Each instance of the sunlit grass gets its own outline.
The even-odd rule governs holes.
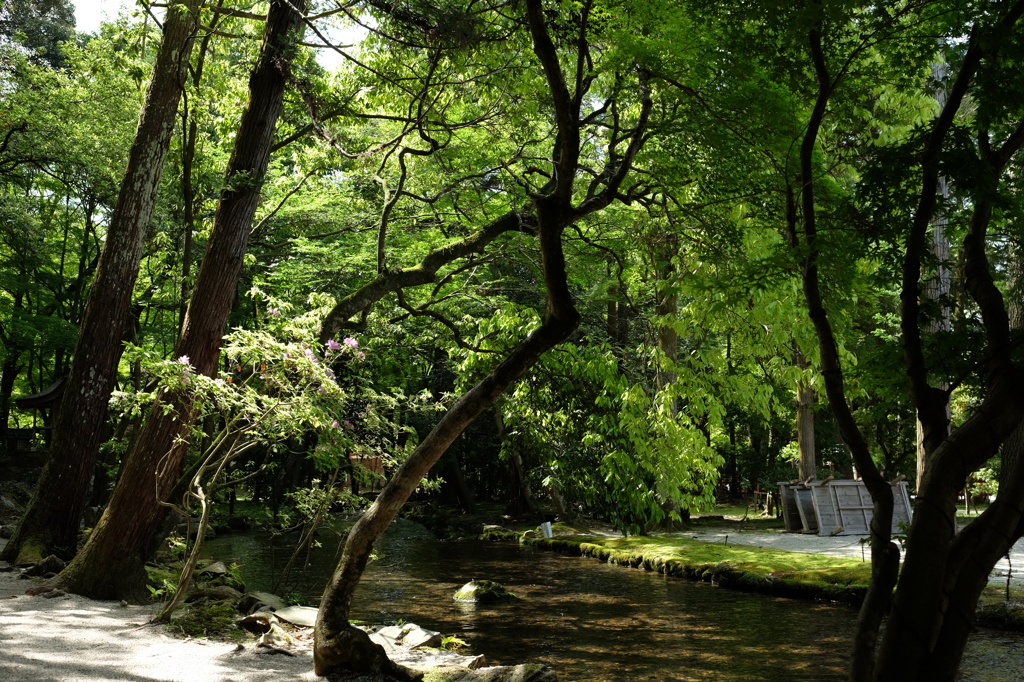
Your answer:
[[[577,536],[550,540],[527,539],[528,544],[596,558],[610,563],[647,569],[671,575],[713,582],[731,588],[790,596],[828,599],[856,603],[862,599],[870,578],[870,564],[860,560],[778,550],[745,545],[701,542],[678,536],[648,536],[614,537]]]

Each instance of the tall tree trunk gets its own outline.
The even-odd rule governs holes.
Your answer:
[[[468,486],[463,473],[461,464],[457,456],[454,453],[448,460],[446,467],[446,472],[454,489],[459,505],[464,513],[471,514],[476,514],[477,511],[473,495]]]
[[[816,395],[806,379],[802,378],[798,381],[796,393],[796,405],[797,409],[796,422],[798,453],[798,477],[801,481],[805,481],[816,476],[814,407],[816,400]],[[802,370],[807,371],[809,364],[798,347],[796,353],[796,365]]]
[[[254,215],[287,82],[293,34],[302,23],[302,0],[275,0],[271,3],[259,57],[249,82],[249,97],[241,118],[206,253],[200,269],[193,298],[174,355],[188,357],[196,372],[211,375],[216,371],[225,324],[232,305]],[[166,509],[160,505],[177,481],[187,446],[187,429],[195,415],[187,398],[161,391],[126,459],[124,470],[108,506],[85,547],[60,575],[36,591],[57,587],[98,599],[138,599],[146,597],[144,563],[151,556],[151,543]]]
[[[193,170],[198,133],[198,119],[195,113],[195,107],[184,106],[182,114],[181,186],[183,215],[183,237],[178,329],[179,335],[184,324],[188,306],[192,261],[192,252],[197,194],[193,181]],[[201,42],[192,76],[193,87],[197,92],[200,87],[211,41],[216,31],[210,30],[205,33]],[[215,14],[211,21],[211,30],[221,20],[222,14]],[[223,6],[223,0],[218,0],[217,7]]]
[[[154,209],[164,163],[190,59],[198,12],[198,0],[178,0],[171,4],[139,123],[82,323],[62,405],[56,419],[49,457],[21,522],[0,557],[17,564],[33,563],[54,552],[67,556],[75,550],[79,526],[93,472],[121,350],[120,342],[141,260],[142,249]]]
[[[1007,274],[1008,302],[1008,311],[1010,328],[1019,332],[1024,331],[1024,248],[1017,244],[1011,244],[1009,251]],[[999,493],[997,499],[1003,495],[1003,491],[1009,488],[1014,480],[1023,479],[1021,468],[1024,464],[1024,421],[1003,443],[999,479]]]
[[[949,299],[951,288],[951,274],[948,266],[950,247],[946,231],[948,224],[944,206],[939,205],[931,221],[930,252],[937,263],[935,273],[921,284],[921,298],[932,311],[925,328],[925,333],[930,334],[946,333],[952,330]],[[928,459],[928,452],[934,449],[934,442],[927,448],[925,424],[919,414],[916,423],[917,447],[917,472],[915,490],[922,484]],[[945,83],[947,74],[946,63],[939,61],[932,64],[932,76],[940,85],[935,97],[941,109],[946,103]],[[944,432],[930,437],[942,439],[949,433],[950,406],[948,392],[943,395],[935,395],[940,404],[936,407],[945,411],[948,420]],[[938,181],[938,192],[944,201],[949,199],[949,182],[942,176]],[[948,389],[946,382],[936,382],[936,388],[945,393]]]
[[[919,284],[929,224],[936,207],[941,155],[977,71],[984,61],[998,62],[1002,41],[1017,30],[1015,26],[1024,13],[1024,1],[997,7],[1005,13],[972,29],[958,72],[947,91],[947,100],[933,124],[921,153],[921,191],[906,243],[901,291],[901,329],[911,395],[923,423],[927,463],[918,490],[918,499],[907,540],[907,551],[878,660],[877,680],[951,680],[961,659],[977,600],[988,574],[1007,546],[1019,536],[1024,484],[1001,492],[995,503],[962,532],[957,533],[955,502],[968,474],[983,464],[1019,424],[1024,411],[1024,394],[1019,390],[1024,371],[1013,362],[1009,318],[1001,292],[994,283],[986,251],[988,229],[992,217],[994,192],[975,192],[971,220],[963,240],[964,286],[980,311],[985,333],[988,364],[987,390],[981,405],[965,423],[949,434],[945,405],[946,391],[929,385],[929,365],[922,342]],[[994,145],[987,130],[979,132],[978,175],[993,187],[1000,185],[1006,164],[1024,145],[1024,122],[999,145]]]

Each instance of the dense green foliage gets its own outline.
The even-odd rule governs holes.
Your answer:
[[[814,158],[824,292],[846,366],[850,398],[880,466],[913,478],[914,414],[901,377],[898,327],[900,236],[913,205],[914,165],[924,125],[936,112],[928,65],[942,58],[954,66],[962,55],[962,27],[975,9],[937,3],[880,7],[824,4],[804,7],[611,1],[549,3],[552,34],[568,48],[587,29],[589,61],[578,87],[590,114],[579,124],[591,131],[579,153],[599,184],[601,164],[619,154],[641,98],[630,70],[646,73],[654,104],[649,134],[618,205],[580,221],[566,235],[571,281],[584,322],[572,341],[548,356],[499,404],[501,428],[482,422],[448,456],[442,493],[457,469],[470,494],[512,503],[525,483],[541,504],[606,517],[625,530],[642,531],[714,500],[794,477],[794,392],[798,381],[820,389],[815,338],[799,291],[800,254],[790,248],[800,184],[795,155],[815,101],[815,87],[803,37],[809,25],[824,26],[826,61],[837,77]],[[231,420],[261,421],[266,400],[279,400],[274,425],[257,450],[308,451],[318,465],[275,454],[250,485],[275,489],[275,498],[313,478],[336,421],[350,425],[336,450],[384,461],[384,475],[436,419],[420,404],[445,404],[533,327],[543,313],[536,245],[528,229],[501,231],[463,258],[444,260],[430,285],[399,288],[333,329],[317,329],[327,309],[383,275],[415,270],[447,245],[474,239],[510,211],[529,221],[531,194],[550,180],[539,163],[554,132],[552,111],[515,10],[444,2],[368,6],[323,19],[347,28],[358,42],[330,72],[316,62],[316,50],[301,49],[237,297],[221,378],[208,379],[214,408],[196,424],[194,458]],[[3,365],[0,404],[44,388],[65,372],[131,132],[156,29],[139,14],[74,41],[61,3],[8,3],[3,15],[0,163],[0,337]],[[167,378],[178,359],[169,357],[206,237],[259,28],[257,21],[206,7],[197,53],[124,337],[134,350],[124,355],[109,452],[122,452],[142,413],[122,406],[145,400],[152,371]],[[1018,102],[1008,65],[985,68],[973,108],[958,120],[955,144],[941,161],[956,188],[946,207],[953,242],[962,236],[973,193],[996,190],[978,185],[970,160],[979,132],[992,135],[1015,125]],[[978,310],[955,289],[952,331],[928,342],[938,370],[956,386],[953,421],[965,419],[980,393]],[[329,364],[338,381],[318,404],[308,403],[279,357],[289,346],[322,357],[321,342],[355,337],[366,360]],[[999,279],[1020,226],[1012,182],[998,191],[1001,239],[991,244]],[[849,458],[820,402],[817,445],[819,465],[848,474]],[[38,424],[36,413],[15,410],[6,419],[9,427]],[[260,466],[256,457],[231,475],[240,477]],[[217,395],[229,378],[237,388]]]
[[[891,478],[905,475],[929,503],[915,518],[905,572],[926,587],[900,586],[879,674],[929,676],[928,664],[954,670],[966,626],[945,613],[972,613],[983,564],[1021,534],[1019,455],[997,450],[1021,419],[1021,148],[1024,144],[1022,2],[673,2],[669,0],[369,1],[313,4],[304,37],[291,44],[288,88],[267,171],[237,173],[225,181],[268,3],[203,5],[178,119],[123,334],[123,353],[92,500],[101,505],[159,387],[194,404],[185,472],[170,501],[256,499],[281,523],[285,503],[314,525],[333,504],[361,504],[431,432],[443,412],[556,320],[569,340],[520,364],[531,369],[462,434],[418,490],[424,501],[474,509],[477,502],[499,502],[512,514],[602,517],[628,534],[650,533],[714,502],[795,478],[797,395],[817,394],[816,449],[821,476],[863,474],[883,515]],[[67,373],[162,26],[147,6],[90,36],[75,34],[67,2],[16,0],[0,8],[0,428],[49,427],[47,413],[12,408],[12,399],[41,391]],[[216,373],[198,376],[187,357],[173,356],[220,197],[258,191],[260,198]],[[885,527],[873,529],[874,566],[853,677],[872,678],[875,636],[895,585],[898,552]],[[952,505],[976,477],[1000,496],[973,531],[953,538]],[[900,637],[930,629],[942,633],[934,650]],[[936,466],[918,478],[918,442]],[[960,557],[996,552],[970,566]]]

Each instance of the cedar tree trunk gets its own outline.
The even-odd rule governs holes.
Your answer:
[[[70,556],[77,544],[77,536],[99,448],[102,429],[108,418],[108,402],[115,380],[121,352],[121,339],[159,186],[190,59],[197,20],[198,0],[179,0],[170,4],[156,61],[118,197],[81,326],[65,394],[55,421],[49,457],[19,527],[5,548],[0,558],[18,564],[34,563],[53,553]]]
[[[233,302],[254,215],[287,80],[293,34],[302,23],[303,2],[277,0],[271,3],[259,57],[249,81],[249,98],[242,115],[215,217],[209,244],[198,275],[195,291],[174,355],[188,356],[195,371],[212,376],[217,368],[224,327]],[[144,564],[152,553],[151,543],[166,510],[161,504],[178,479],[187,444],[183,439],[194,416],[191,405],[182,397],[163,392],[158,397],[141,431],[126,456],[126,465],[107,508],[83,550],[60,575],[32,592],[58,588],[98,599],[146,599]]]

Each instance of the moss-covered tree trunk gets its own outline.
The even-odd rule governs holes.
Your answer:
[[[79,526],[94,468],[122,348],[121,341],[148,231],[189,63],[197,21],[198,0],[181,0],[171,3],[135,137],[82,322],[62,404],[55,420],[48,460],[21,522],[0,557],[16,564],[35,563],[51,553],[69,556],[76,546]]]
[[[240,122],[209,241],[183,328],[175,349],[176,357],[187,356],[196,371],[210,376],[216,371],[225,325],[233,301],[253,219],[286,86],[294,34],[303,21],[304,4],[291,0],[276,0],[271,3],[259,57],[249,81],[249,97]],[[193,418],[191,405],[179,397],[162,392],[126,456],[126,464],[107,509],[84,548],[61,574],[38,590],[57,587],[98,599],[139,599],[146,596],[144,565],[151,554],[151,543],[166,510],[161,504],[178,479],[187,444],[183,439]]]

